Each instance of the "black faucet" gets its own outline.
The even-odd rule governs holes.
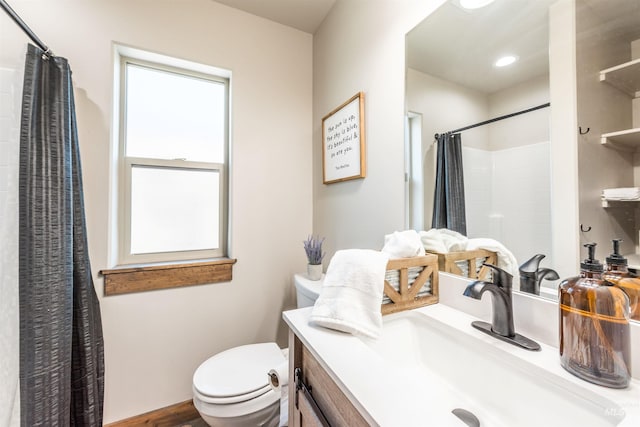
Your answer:
[[[540,294],[540,286],[543,279],[550,280],[559,280],[559,275],[555,270],[548,268],[540,268],[539,265],[542,259],[546,256],[542,254],[537,254],[525,262],[519,267],[520,283],[520,291],[538,295]]]
[[[469,297],[480,300],[485,291],[492,293],[492,324],[480,321],[476,321],[472,322],[472,326],[488,334],[507,342],[517,345],[526,349],[535,351],[540,350],[539,344],[534,341],[519,334],[515,333],[513,318],[512,289],[512,282],[513,276],[507,272],[491,264],[484,263],[483,265],[492,269],[492,282],[479,281],[475,281],[468,285],[463,294]]]

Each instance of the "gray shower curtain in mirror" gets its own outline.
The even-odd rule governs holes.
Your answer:
[[[99,303],[94,289],[88,254],[76,120],[70,67],[64,57],[44,58],[42,50],[29,44],[25,67],[20,142],[19,203],[19,279],[21,424],[25,427],[38,426],[101,426],[104,383],[103,339]]]
[[[432,228],[446,228],[466,235],[466,225],[465,202],[462,156],[462,146],[460,134],[453,134],[447,133],[438,135],[437,142],[436,176],[432,222]]]

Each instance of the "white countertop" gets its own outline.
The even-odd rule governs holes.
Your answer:
[[[368,422],[372,425],[396,427],[408,427],[427,423],[440,427],[465,425],[451,414],[452,398],[435,382],[425,383],[424,377],[415,376],[405,367],[390,363],[375,352],[365,343],[366,339],[311,325],[308,321],[312,307],[282,313],[286,322]],[[619,426],[640,426],[640,382],[634,379],[629,388],[622,390],[610,389],[585,382],[567,372],[560,366],[558,349],[542,343],[542,352],[530,352],[496,339],[472,328],[470,324],[476,318],[442,304],[436,304],[411,311],[438,320],[498,349],[534,365],[565,384],[574,384],[593,401],[601,398],[617,404],[611,411],[615,412],[624,411],[626,415]],[[488,385],[488,392],[500,392],[500,383]],[[532,408],[534,412],[545,408]]]

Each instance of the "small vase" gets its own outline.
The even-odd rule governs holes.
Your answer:
[[[307,264],[307,275],[308,279],[315,281],[320,280],[322,276],[322,264],[313,265],[311,264]]]

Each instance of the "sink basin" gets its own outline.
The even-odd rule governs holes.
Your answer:
[[[382,336],[376,340],[360,338],[376,355],[392,368],[390,374],[413,382],[418,381],[424,393],[421,397],[426,400],[437,400],[439,408],[451,411],[458,408],[471,412],[483,426],[531,426],[582,425],[591,427],[625,425],[625,407],[616,403],[617,391],[589,384],[574,377],[560,367],[557,349],[545,345],[540,353],[529,352],[476,331],[470,325],[470,318],[461,318],[458,312],[450,314],[443,308],[434,307],[430,310],[404,312],[384,317]]]
[[[428,425],[443,427],[464,427],[468,425],[479,425],[483,427],[512,427],[601,426],[640,427],[640,383],[635,378],[627,389],[611,389],[586,382],[565,371],[560,365],[557,348],[541,343],[541,351],[528,351],[497,339],[473,328],[471,322],[479,319],[440,303],[413,310],[384,316],[382,336],[377,341],[316,326],[309,322],[312,307],[284,312],[284,318],[291,329],[367,422],[371,426],[390,427]]]

